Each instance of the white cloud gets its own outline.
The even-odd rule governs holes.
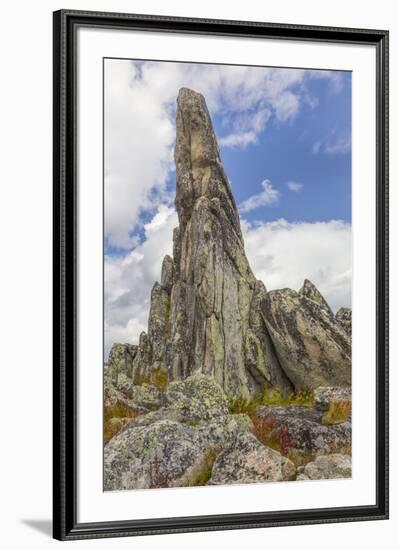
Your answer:
[[[178,224],[177,215],[174,208],[161,205],[152,220],[144,226],[145,236],[145,241],[126,256],[115,258],[105,255],[104,274],[105,350],[106,358],[112,344],[116,342],[137,343],[140,332],[147,329],[151,289],[155,281],[160,281],[162,261],[165,254],[172,254],[172,240],[173,228]]]
[[[151,206],[149,192],[156,189],[156,194],[151,198],[155,205],[161,201],[168,175],[173,167],[172,147],[174,140],[174,127],[157,96],[156,91],[147,86],[144,93],[141,85],[133,79],[139,74],[133,62],[114,60],[106,62],[105,111],[104,146],[105,154],[105,233],[111,245],[128,248],[134,244],[128,234],[136,226],[141,210]]]
[[[333,156],[337,155],[346,154],[350,152],[351,148],[351,137],[349,133],[338,136],[333,131],[325,138],[317,141],[313,144],[312,151],[313,154],[324,153]]]
[[[223,147],[244,148],[257,142],[258,136],[273,117],[279,124],[292,121],[303,106],[309,104],[309,95],[306,84],[309,78],[315,78],[318,71],[179,63],[135,62],[124,60],[106,60],[105,67],[105,231],[109,244],[128,250],[135,244],[131,234],[140,222],[142,213],[163,203],[171,204],[173,196],[167,193],[167,182],[174,172],[173,151],[175,135],[175,103],[179,88],[183,86],[190,87],[204,94],[211,113],[218,114],[224,119],[227,132],[219,141]],[[330,78],[333,83],[337,80],[336,73],[323,72],[322,78]]]
[[[263,190],[261,193],[251,196],[245,200],[239,205],[238,209],[240,213],[246,213],[251,211],[262,206],[274,206],[279,203],[280,194],[278,190],[274,188],[270,180],[265,179],[261,183]]]
[[[240,148],[244,149],[250,144],[257,142],[257,135],[252,129],[251,131],[240,133],[230,134],[218,140],[220,146],[223,147]]]
[[[240,148],[245,149],[250,144],[257,143],[259,133],[263,131],[268,121],[272,115],[272,111],[267,108],[260,108],[254,112],[235,114],[232,125],[234,128],[235,132],[221,138],[218,138],[219,145],[223,147]]]
[[[268,290],[287,287],[297,289],[301,287],[305,278],[309,278],[320,290],[334,311],[343,306],[351,307],[352,255],[351,226],[341,221],[335,221],[308,223],[290,223],[284,220],[279,220],[275,222],[251,224],[243,221],[242,225],[247,256],[256,277],[264,282]],[[145,225],[146,241],[125,257],[116,259],[105,257],[105,352],[107,357],[111,345],[115,342],[138,343],[140,331],[147,329],[151,287],[160,278],[162,261],[165,254],[172,254],[172,232],[177,223],[177,216],[174,209],[161,206],[151,221]]]
[[[287,184],[288,189],[294,192],[298,192],[297,193],[301,191],[303,187],[303,183],[298,182],[294,181],[288,181]]]
[[[325,145],[325,152],[330,155],[343,154],[350,152],[351,146],[351,141],[350,136],[346,135],[338,137],[336,140],[327,141]]]
[[[256,277],[264,282],[268,290],[288,287],[298,290],[302,285],[305,278],[310,279],[322,293],[334,311],[343,306],[351,307],[352,255],[352,243],[351,226],[341,221],[291,223],[282,219],[277,221],[267,223],[249,224],[243,221],[243,230],[247,256]]]

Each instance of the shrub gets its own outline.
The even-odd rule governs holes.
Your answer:
[[[277,451],[286,456],[288,456],[292,445],[292,441],[287,427],[283,425],[278,428],[275,427],[275,422],[273,417],[268,415],[259,415],[256,411],[250,415],[254,428],[253,433],[261,443]]]

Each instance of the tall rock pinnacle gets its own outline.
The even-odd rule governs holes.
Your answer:
[[[176,165],[176,206],[180,224],[174,231],[173,259],[166,255],[163,263],[161,284],[156,283],[152,291],[148,335],[142,335],[136,359],[136,375],[144,377],[159,369],[167,370],[169,379],[183,379],[196,372],[212,375],[229,395],[247,398],[250,393],[263,386],[278,386],[284,391],[291,387],[277,360],[260,312],[260,303],[267,293],[264,284],[255,279],[245,254],[238,213],[228,180],[221,163],[218,145],[204,97],[200,94],[182,87],[177,100],[175,161]]]
[[[175,161],[176,165],[176,207],[180,224],[173,233],[173,258],[166,256],[163,261],[161,283],[155,283],[152,290],[148,334],[142,333],[132,369],[134,379],[150,379],[162,373],[170,380],[183,379],[197,372],[213,376],[229,396],[245,399],[262,388],[278,388],[283,392],[291,391],[296,383],[290,380],[278,358],[268,330],[269,321],[268,312],[268,294],[263,283],[254,277],[245,253],[239,217],[228,179],[222,166],[217,142],[208,110],[203,96],[187,88],[181,88],[177,101]],[[328,307],[316,289],[307,282],[303,293],[311,293],[315,307]]]
[[[181,88],[177,100],[175,161],[176,165],[176,198],[175,202],[181,226],[185,226],[191,216],[196,201],[201,197],[213,198],[218,199],[220,205],[238,236],[242,239],[239,218],[228,180],[221,163],[218,145],[204,97],[200,94],[186,88]]]

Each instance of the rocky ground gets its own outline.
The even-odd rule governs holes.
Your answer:
[[[350,394],[348,390],[333,388],[319,388],[305,404],[263,405],[260,397],[247,404],[247,412],[234,412],[236,404],[230,402],[222,389],[212,377],[201,374],[191,376],[183,381],[172,382],[165,389],[144,383],[140,386],[132,386],[129,392],[124,375],[116,384],[108,371],[105,378],[106,397],[105,411],[119,411],[127,415],[107,421],[118,425],[115,432],[105,445],[104,456],[105,490],[117,490],[281,481],[341,478],[351,476],[351,439]]]

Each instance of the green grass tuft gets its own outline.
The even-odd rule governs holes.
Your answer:
[[[284,394],[277,389],[265,389],[258,394],[253,396],[250,400],[242,398],[236,398],[228,397],[228,406],[230,414],[241,414],[239,413],[249,414],[256,410],[261,405],[271,405],[278,406],[299,405],[309,407],[314,406],[314,392],[311,390],[304,390],[296,393]]]

